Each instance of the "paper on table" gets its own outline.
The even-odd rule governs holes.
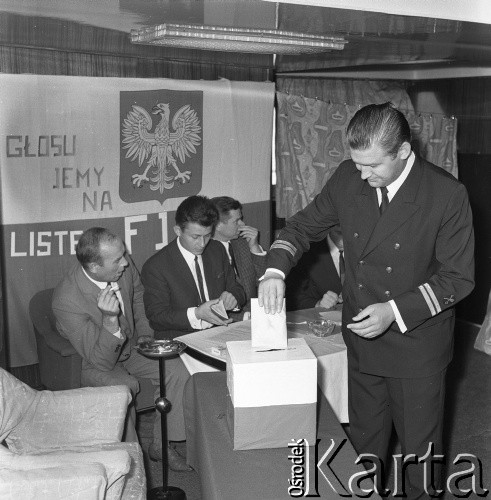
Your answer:
[[[257,298],[251,298],[251,346],[254,351],[270,349],[287,349],[288,345],[287,338],[286,316],[285,301],[283,301],[283,308],[281,313],[270,314],[266,314],[263,307],[259,306]]]

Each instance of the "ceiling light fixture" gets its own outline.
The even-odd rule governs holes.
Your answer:
[[[220,51],[228,51],[254,53],[287,54],[300,54],[321,52],[329,50],[342,50],[347,41],[340,37],[315,35],[284,31],[246,28],[238,28],[182,24],[171,24],[167,23],[151,27],[131,30],[131,43],[159,45],[168,47]]]

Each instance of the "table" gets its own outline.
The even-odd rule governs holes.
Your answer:
[[[319,387],[331,406],[340,423],[348,423],[348,390],[347,357],[346,347],[340,332],[340,325],[335,328],[334,335],[324,338],[315,337],[304,322],[322,317],[329,317],[340,319],[339,311],[329,311],[317,308],[288,312],[287,316],[288,338],[303,337],[317,358],[318,366],[317,378]],[[227,352],[226,351],[226,341],[251,340],[250,320],[231,324],[227,327],[218,327],[177,337],[176,339],[184,343],[188,346],[187,352],[195,351],[205,363],[197,364],[186,355],[181,357],[192,375],[198,371],[216,371],[225,368]],[[210,366],[207,360],[212,362],[214,366]]]
[[[249,500],[253,499],[270,500],[286,500],[298,495],[289,495],[288,490],[293,472],[292,447],[236,451],[232,450],[232,441],[226,419],[226,400],[227,396],[226,375],[223,371],[213,373],[197,373],[190,378],[186,384],[184,392],[184,411],[187,441],[187,461],[200,475],[202,500]],[[304,448],[303,477],[308,478],[305,482],[304,491],[314,497],[317,492],[320,498],[339,500],[343,487],[349,492],[348,480],[355,474],[364,471],[363,466],[354,464],[357,456],[344,431],[323,395],[319,394],[317,425],[318,446],[309,446]],[[315,466],[321,460],[325,477]],[[327,477],[338,490],[336,494],[325,478]],[[374,487],[366,479],[362,485],[369,488]],[[325,463],[337,451],[328,468]],[[325,454],[332,445],[332,452],[323,460]],[[302,470],[296,467],[295,474],[302,475]],[[378,495],[372,494],[371,499],[380,499]]]

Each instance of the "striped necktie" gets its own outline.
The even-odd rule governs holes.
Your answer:
[[[237,278],[238,276],[239,278],[239,272],[237,267],[233,249],[231,242],[229,242],[228,248],[231,261],[231,264],[235,272]]]
[[[339,270],[341,285],[345,284],[344,283],[345,275],[345,263],[344,254],[343,250],[339,250]]]

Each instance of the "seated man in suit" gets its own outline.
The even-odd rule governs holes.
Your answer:
[[[77,262],[55,289],[52,305],[59,333],[70,341],[82,358],[81,382],[85,386],[128,385],[133,396],[140,390],[136,377],[150,379],[154,385],[156,398],[160,395],[158,363],[139,354],[133,347],[142,339],[154,336],[144,312],[143,297],[143,287],[137,270],[126,252],[124,244],[118,236],[101,227],[94,227],[85,231],[76,245]],[[173,406],[167,417],[168,435],[170,440],[180,441],[185,439],[182,399],[184,385],[189,375],[180,358],[166,360],[166,393]],[[153,441],[149,448],[150,458],[161,459],[161,437],[160,414],[156,412]],[[181,456],[169,446],[168,456],[171,469],[179,471],[190,470]],[[134,424],[134,415],[131,415],[125,430],[126,440],[137,440]]]
[[[236,274],[237,280],[245,290],[247,302],[242,312],[250,312],[250,299],[257,296],[257,286],[258,280],[266,271],[266,253],[258,242],[259,231],[255,228],[245,225],[243,221],[242,206],[240,202],[230,197],[223,196],[212,198],[212,201],[219,213],[219,221],[215,229],[213,239],[221,242],[225,248],[231,264]]]
[[[174,228],[177,238],[147,260],[142,269],[142,280],[144,287],[144,302],[146,314],[157,338],[172,339],[177,336],[218,325],[227,325],[232,319],[221,319],[211,308],[221,300],[227,312],[242,307],[245,302],[245,294],[241,285],[237,282],[224,247],[218,242],[211,239],[219,215],[209,199],[203,196],[191,196],[183,201],[178,207],[175,217],[176,224]]]
[[[292,269],[286,280],[287,285],[286,292],[286,307],[288,311],[318,307],[331,308],[342,301],[341,291],[344,278],[343,240],[340,230],[336,228],[330,231],[326,239],[319,242],[311,243],[309,251],[303,255],[296,267]]]

